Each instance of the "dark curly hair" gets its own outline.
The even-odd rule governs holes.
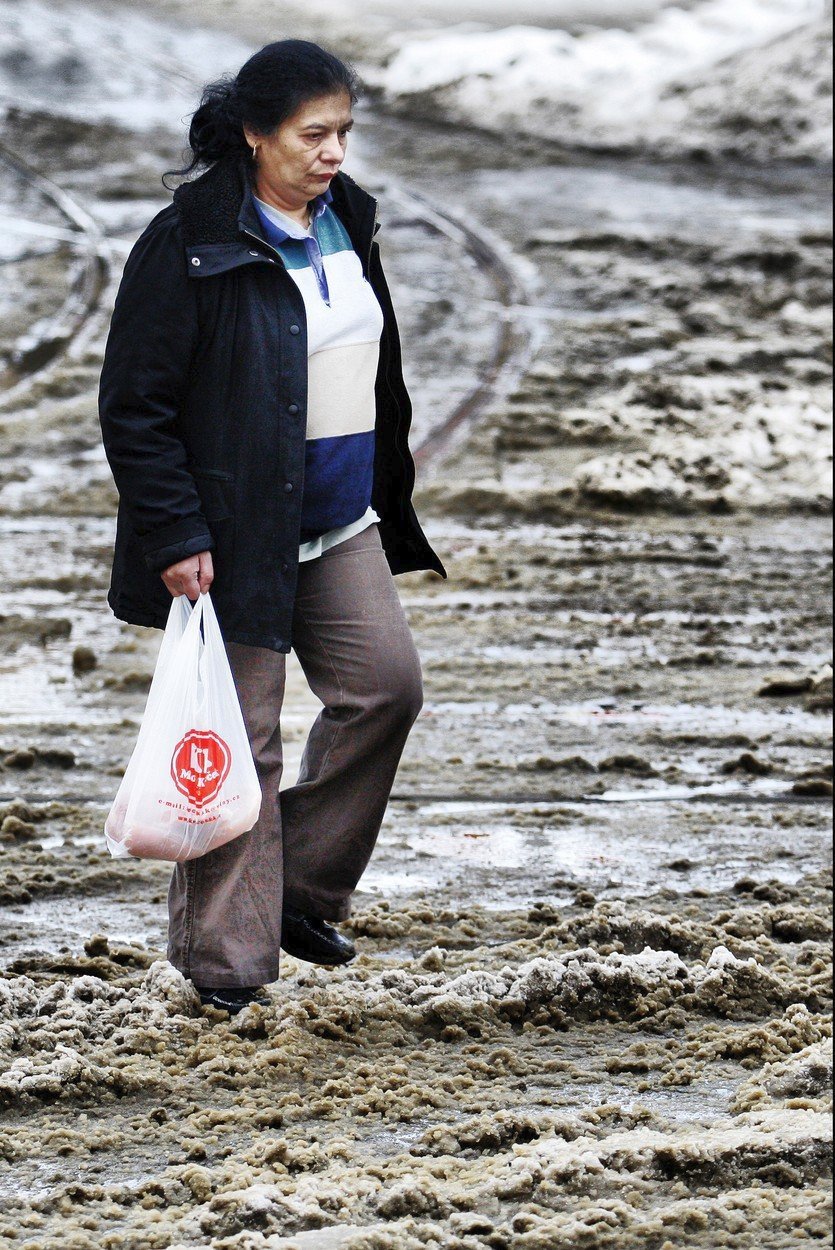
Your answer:
[[[187,176],[198,167],[210,165],[225,158],[242,155],[249,150],[243,132],[244,125],[261,136],[272,133],[304,104],[321,96],[347,92],[353,105],[358,100],[360,86],[359,76],[352,67],[315,43],[296,39],[287,39],[268,44],[250,58],[234,76],[228,75],[204,88],[199,106],[192,116],[189,132],[190,161],[180,169],[166,171],[162,183],[170,176]]]

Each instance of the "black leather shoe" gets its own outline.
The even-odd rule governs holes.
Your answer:
[[[307,962],[328,966],[338,966],[350,962],[356,955],[355,945],[332,926],[321,920],[285,906],[282,918],[282,947],[287,954]]]
[[[203,1006],[210,1006],[226,1011],[232,1016],[236,1015],[252,1003],[262,1006],[270,1006],[270,1000],[264,993],[262,987],[238,987],[213,989],[195,986]]]

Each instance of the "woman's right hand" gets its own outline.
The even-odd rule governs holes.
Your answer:
[[[213,581],[213,564],[211,552],[205,551],[174,564],[162,572],[162,580],[173,597],[185,595],[194,602],[200,594],[208,591]]]

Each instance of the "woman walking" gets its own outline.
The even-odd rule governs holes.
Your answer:
[[[100,414],[104,444],[120,496],[110,604],[120,620],[164,628],[171,597],[212,590],[263,791],[261,814],[253,830],[204,857],[176,866],[169,890],[169,960],[195,983],[203,1001],[237,1013],[279,975],[279,949],[313,962],[336,965],[354,957],[354,945],[333,925],[350,915],[350,899],[374,847],[403,748],[423,701],[420,663],[392,575],[421,568],[447,574],[423,534],[411,503],[415,469],[407,441],[412,409],[403,379],[397,325],[378,250],[376,201],[341,170],[358,90],[356,74],[340,60],[311,42],[287,39],[264,47],[230,80],[208,86],[190,125],[191,164],[182,173],[206,167],[200,176],[179,186],[170,204],[151,221],[130,254],[117,297],[101,375]],[[280,723],[287,652],[292,648],[323,708],[307,739],[297,784],[279,793],[282,762]]]

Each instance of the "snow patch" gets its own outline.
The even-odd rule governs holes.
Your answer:
[[[750,55],[753,48],[768,59],[770,100],[753,101],[746,127],[758,128],[757,108],[772,107],[776,98],[795,91],[798,58],[811,40],[809,72],[823,83],[827,60],[819,56],[820,25],[826,16],[823,0],[743,0],[731,6],[724,0],[706,0],[688,9],[668,8],[637,30],[595,30],[580,34],[516,25],[495,31],[458,31],[408,39],[381,74],[378,82],[391,102],[435,112],[490,129],[516,131],[571,145],[683,148],[704,142],[700,130],[721,128],[738,109],[734,93],[742,88],[729,70],[735,58],[746,57],[745,81],[751,79]],[[803,107],[825,113],[826,102],[817,91],[801,93]],[[703,90],[717,72],[719,86],[712,99]],[[812,126],[818,144],[828,145],[817,123]],[[691,106],[690,91],[700,93]]]
[[[122,6],[110,13],[79,3],[56,5],[37,0],[0,0],[0,106],[38,109],[95,122],[109,122],[140,131],[157,126],[176,128],[196,108],[203,82],[229,71],[234,73],[254,49],[227,34],[163,22]]]

